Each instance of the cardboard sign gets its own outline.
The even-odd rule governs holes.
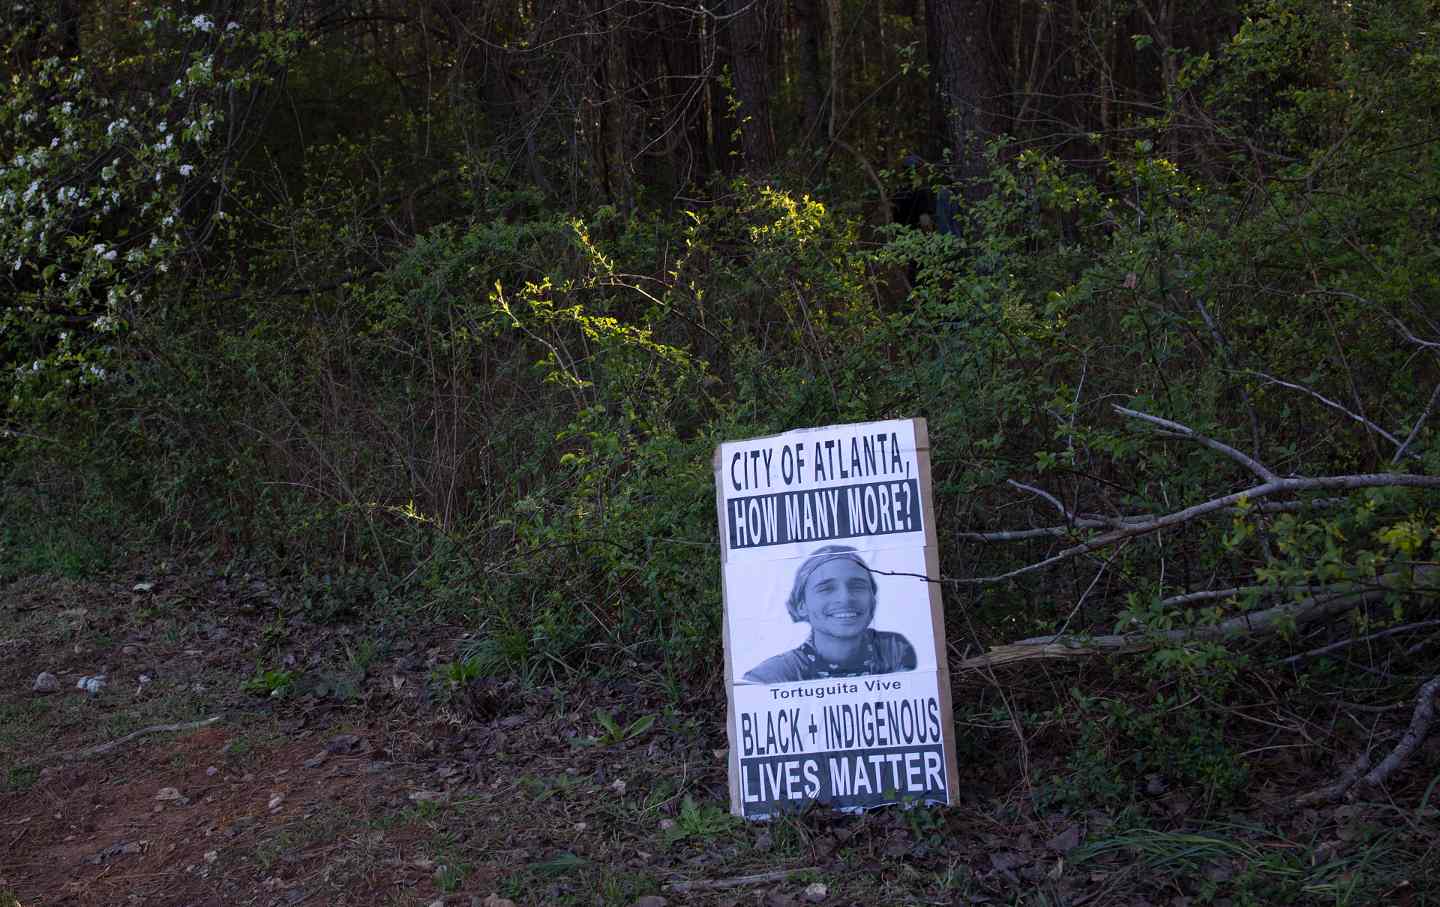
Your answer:
[[[938,576],[926,423],[916,419],[824,427],[722,444],[715,455],[717,505],[722,543],[731,810],[747,819],[763,819],[816,804],[848,812],[885,804],[953,802],[957,769],[939,586],[926,578]]]

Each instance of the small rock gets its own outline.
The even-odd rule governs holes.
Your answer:
[[[328,754],[322,750],[312,757],[303,762],[303,767],[311,769],[321,767],[328,757]]]
[[[219,859],[218,851],[214,850],[211,850],[204,853],[204,859],[207,864],[213,864]]]
[[[35,677],[32,689],[34,693],[45,694],[57,692],[59,689],[59,682],[57,677],[53,674],[49,672],[42,672]]]
[[[618,794],[622,795],[626,792],[627,786],[626,782],[621,779],[617,779],[609,785],[609,788]]]
[[[84,691],[90,695],[96,695],[106,686],[107,682],[106,676],[101,674],[91,676],[87,675],[77,681],[76,688]]]
[[[139,593],[149,593],[154,589],[155,583],[153,582],[142,582],[135,584],[132,588],[132,592]]]
[[[268,809],[272,812],[277,811],[283,802],[284,800],[284,795],[273,791],[268,802]]]
[[[676,823],[675,820],[668,818],[662,818],[659,823],[659,829],[662,831],[668,831],[676,827]]]
[[[666,907],[668,902],[665,898],[657,895],[646,895],[639,898],[633,903],[632,907]]]
[[[140,654],[140,646],[133,645],[125,645],[121,651],[123,656],[132,657]]]
[[[147,685],[153,681],[153,677],[148,674],[140,674],[138,677],[138,682],[141,687]]]
[[[573,827],[574,831],[578,833],[586,831],[589,825],[585,822],[576,822]]]
[[[215,766],[208,766],[205,773],[207,777],[214,777],[219,774],[219,769]]]
[[[1080,845],[1082,836],[1078,826],[1072,825],[1045,843],[1046,847],[1051,851],[1062,854],[1067,853]]]
[[[1229,865],[1222,863],[1217,863],[1211,865],[1204,870],[1204,875],[1210,882],[1221,883],[1229,881],[1234,875],[1234,869]]]
[[[154,799],[160,801],[177,801],[183,799],[183,796],[176,787],[164,787],[155,795]]]
[[[990,861],[994,870],[1001,873],[1023,866],[1031,861],[1030,856],[1013,851],[1000,851],[990,853]]]
[[[817,882],[809,885],[804,889],[803,898],[807,901],[813,903],[819,903],[824,901],[828,896],[828,887],[823,883]]]
[[[515,902],[509,899],[498,896],[498,894],[493,893],[480,902],[481,907],[516,907]]]

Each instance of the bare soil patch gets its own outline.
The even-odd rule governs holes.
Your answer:
[[[1029,783],[1070,767],[1070,742],[1032,723],[1022,772],[1011,725],[962,713],[969,757],[962,806],[842,817],[819,813],[746,827],[726,815],[723,698],[718,684],[680,689],[639,667],[626,680],[571,679],[557,686],[494,678],[446,680],[464,630],[435,623],[315,625],[275,607],[282,592],[263,579],[136,572],[102,583],[29,578],[0,592],[0,905],[432,904],[635,904],[648,895],[675,904],[1080,904],[1431,903],[1437,852],[1436,799],[1419,796],[1440,761],[1434,739],[1418,757],[1395,800],[1296,808],[1293,797],[1333,779],[1343,760],[1299,757],[1283,744],[1256,753],[1249,802],[1220,815],[1177,790],[1141,791],[1124,811],[1038,807]],[[68,761],[57,755],[112,740],[144,727],[215,717],[221,721],[189,732],[147,734],[101,755]],[[30,690],[40,670],[57,674],[61,690],[44,696]],[[75,688],[78,678],[102,673],[107,685],[94,696]],[[1403,725],[1405,712],[1368,714],[1376,728]],[[603,715],[622,728],[653,717],[630,738],[607,732]]]

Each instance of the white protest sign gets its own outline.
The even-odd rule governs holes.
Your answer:
[[[892,803],[953,803],[955,774],[953,727],[939,590],[928,578],[938,575],[925,422],[918,419],[823,427],[722,444],[716,455],[717,504],[722,541],[732,812],[757,820],[817,803],[842,811]]]

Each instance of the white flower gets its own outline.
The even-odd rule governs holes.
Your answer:
[[[210,32],[214,27],[211,19],[202,14],[196,16],[190,21],[193,27],[203,32]]]
[[[103,254],[103,258],[107,261],[115,261],[117,257],[117,251],[112,249]]]
[[[92,251],[98,256],[103,257],[108,249],[104,243],[94,244]]]
[[[194,167],[190,164],[182,164],[179,169],[180,175],[183,177],[188,177],[193,173]]]
[[[229,32],[240,29],[240,23],[233,21],[227,23],[225,30]]]

